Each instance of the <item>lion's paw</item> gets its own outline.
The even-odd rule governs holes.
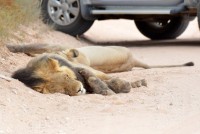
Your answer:
[[[116,93],[126,93],[130,92],[131,87],[130,83],[124,80],[117,78],[110,78],[112,79],[108,80],[105,81],[109,88],[112,90]]]
[[[131,86],[134,88],[141,87],[142,86],[146,86],[147,88],[147,81],[144,79],[140,80],[134,82],[131,82]]]

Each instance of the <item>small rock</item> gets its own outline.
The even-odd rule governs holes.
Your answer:
[[[68,121],[71,119],[68,117],[66,117],[65,120]]]
[[[49,120],[50,118],[51,117],[47,116],[46,115],[45,120]]]
[[[9,98],[6,99],[8,100],[6,101],[11,102],[11,99]]]
[[[11,92],[17,95],[18,94],[17,90],[19,89],[13,88],[12,87]]]

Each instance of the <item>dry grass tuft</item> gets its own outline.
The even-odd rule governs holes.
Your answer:
[[[19,29],[16,29],[21,25],[27,25],[39,19],[40,10],[38,4],[38,0],[0,0],[0,38],[0,42],[2,42],[4,41]]]

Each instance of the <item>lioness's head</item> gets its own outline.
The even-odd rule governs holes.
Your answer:
[[[78,63],[82,64],[90,66],[88,65],[90,65],[90,61],[85,54],[81,52],[76,49],[66,49],[66,50],[58,52],[58,54],[62,56],[68,60],[74,63]]]
[[[19,70],[14,73],[13,78],[14,78],[18,79],[24,83],[28,86],[39,92],[44,93],[54,93],[58,92],[59,93],[63,93],[72,96],[83,94],[87,91],[83,88],[83,84],[79,81],[78,81],[76,76],[72,69],[71,69],[67,66],[61,66],[57,60],[47,56],[41,56],[43,57],[36,58],[29,62],[26,68],[24,69]]]

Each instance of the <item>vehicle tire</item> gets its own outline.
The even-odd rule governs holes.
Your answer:
[[[200,1],[197,6],[197,12],[198,24],[200,30]]]
[[[148,22],[144,21],[135,21],[136,26],[141,33],[145,36],[153,40],[171,39],[174,39],[181,35],[186,29],[189,23],[189,19],[188,19],[185,17],[174,17],[174,18],[162,20],[157,20]]]
[[[92,25],[94,21],[85,20],[81,15],[80,2],[80,0],[67,0],[69,1],[63,0],[43,0],[42,4],[41,5],[41,10],[42,18],[43,22],[53,26],[55,29],[71,35],[73,36],[80,35],[87,31]]]

